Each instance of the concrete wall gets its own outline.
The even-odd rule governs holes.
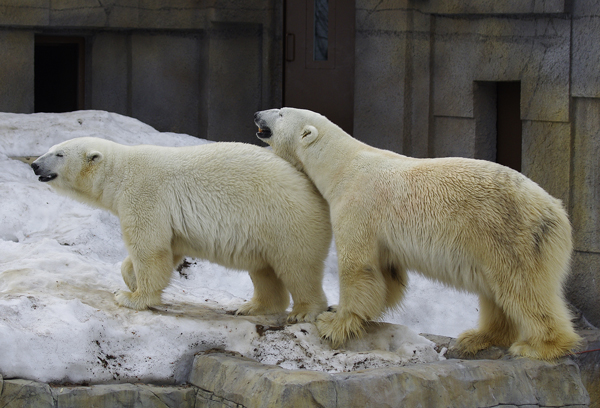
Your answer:
[[[33,58],[34,54],[33,39],[33,33],[29,32],[13,31],[0,29],[0,59],[3,61],[0,64],[0,111],[4,111],[18,113],[29,113],[33,111],[34,107],[34,71]]]
[[[166,4],[149,0],[114,0],[102,2],[83,0],[65,2],[0,0],[0,55],[11,64],[1,64],[0,76],[4,85],[0,89],[0,111],[33,113],[33,58],[34,34],[81,36],[86,38],[86,85],[85,108],[107,110],[135,117],[161,131],[186,133],[213,140],[231,140],[257,143],[252,117],[254,111],[281,105],[281,28],[282,5],[276,0],[242,0],[233,6],[227,1],[176,0]]]
[[[591,0],[505,1],[393,1],[357,0],[355,137],[372,144],[416,157],[462,156],[494,160],[495,153],[495,97],[493,83],[503,81],[521,81],[522,172],[566,204],[573,224],[575,249],[572,274],[566,290],[569,300],[582,310],[593,324],[600,326],[600,120],[600,80],[597,74],[600,63],[600,3]]]

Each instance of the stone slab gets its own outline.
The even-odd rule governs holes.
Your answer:
[[[218,352],[197,355],[189,382],[203,390],[202,397],[210,407],[222,407],[240,405],[246,407],[340,407],[359,406],[382,407],[412,406],[493,407],[515,405],[537,407],[556,406],[586,407],[589,403],[589,396],[581,380],[578,367],[572,360],[564,359],[556,363],[551,363],[506,357],[500,360],[450,360],[407,367],[394,367],[333,374],[303,370],[292,371],[273,366],[264,365],[252,360],[232,354]]]

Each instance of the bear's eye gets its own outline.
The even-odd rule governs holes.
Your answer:
[[[63,154],[61,153],[56,153],[56,157],[63,157]]]

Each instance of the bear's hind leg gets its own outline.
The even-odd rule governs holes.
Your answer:
[[[514,323],[494,301],[486,296],[480,294],[479,299],[480,312],[478,328],[466,331],[459,336],[457,347],[460,352],[471,355],[476,353],[491,346],[509,347],[513,342],[517,340],[519,333]]]
[[[146,251],[142,253],[136,253],[130,250],[130,259],[136,277],[137,287],[135,291],[131,292],[119,290],[115,296],[116,300],[119,305],[138,310],[142,310],[152,306],[161,304],[161,295],[163,290],[169,283],[173,269],[173,257],[170,248],[153,251]]]
[[[283,313],[289,304],[289,295],[282,281],[276,275],[274,271],[269,265],[260,269],[250,270],[249,273],[253,283],[254,289],[254,293],[252,299],[244,304],[236,311],[236,315],[261,315]]]
[[[557,293],[543,295],[535,292],[525,295],[531,300],[522,305],[510,305],[506,306],[514,316],[515,320],[519,326],[521,334],[520,339],[511,346],[509,351],[514,355],[549,361],[566,355],[578,346],[581,339],[574,331],[569,311],[561,295]]]

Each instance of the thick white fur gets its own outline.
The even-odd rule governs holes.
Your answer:
[[[316,320],[320,333],[338,346],[350,336],[360,335],[365,321],[379,318],[386,309],[397,306],[402,299],[407,283],[407,270],[412,270],[448,285],[478,294],[480,299],[480,320],[478,329],[468,331],[459,336],[459,346],[464,352],[473,353],[492,345],[507,346],[513,354],[542,359],[553,359],[567,353],[578,343],[562,293],[562,286],[568,272],[572,246],[570,223],[560,201],[552,197],[535,183],[518,172],[491,162],[462,158],[416,159],[371,147],[354,139],[324,117],[314,112],[289,108],[259,112],[255,115],[260,137],[273,147],[273,151],[307,173],[329,204],[339,261],[340,299],[337,311],[324,313]]]
[[[131,292],[119,291],[115,298],[120,305],[141,310],[161,303],[161,293],[168,284],[174,268],[187,256],[205,259],[230,268],[248,270],[254,285],[254,297],[238,310],[238,314],[267,314],[284,312],[289,304],[289,290],[294,303],[288,321],[312,321],[328,306],[322,287],[323,263],[329,249],[331,234],[328,206],[305,175],[268,150],[252,145],[237,143],[216,143],[192,147],[125,146],[98,138],[78,138],[54,146],[32,164],[38,175],[58,175],[48,183],[58,191],[79,200],[108,210],[119,217],[124,241],[129,254],[122,264],[122,276]]]

